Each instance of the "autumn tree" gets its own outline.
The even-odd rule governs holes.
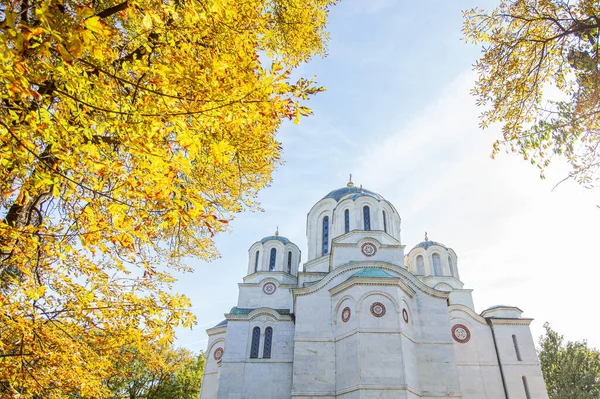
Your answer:
[[[600,351],[590,348],[585,341],[581,342],[570,342],[564,343],[564,338],[551,328],[549,324],[545,323],[546,336],[541,337],[539,355],[542,371],[550,399],[594,399],[600,397]]]
[[[149,362],[142,356],[133,356],[126,362],[115,365],[123,372],[108,379],[105,384],[110,391],[109,399],[199,399],[202,378],[205,362],[204,353],[196,355],[184,348],[173,349],[166,346],[166,348],[156,348],[161,352],[158,363]]]
[[[326,13],[335,0],[13,0],[0,2],[0,396],[24,398],[102,397],[109,392],[102,382],[120,372],[114,365],[128,360],[127,348],[150,359],[154,354],[147,347],[171,343],[175,327],[194,323],[187,298],[172,291],[173,271],[189,271],[182,259],[193,256],[208,260],[217,255],[211,237],[224,229],[235,213],[254,205],[256,193],[270,182],[272,170],[280,161],[280,146],[274,136],[283,119],[295,120],[311,112],[302,102],[321,89],[310,79],[291,80],[291,71],[315,55],[324,55]]]
[[[599,53],[600,3],[596,0],[567,1],[563,0],[501,0],[498,7],[488,12],[480,9],[465,11],[464,33],[468,41],[484,44],[483,53],[474,68],[479,76],[472,93],[477,97],[477,104],[486,107],[481,116],[481,125],[485,127],[496,122],[501,123],[503,137],[495,142],[493,154],[497,154],[502,148],[517,152],[540,168],[542,178],[545,169],[555,155],[563,157],[572,167],[569,177],[586,186],[592,186],[600,177],[600,62]]]

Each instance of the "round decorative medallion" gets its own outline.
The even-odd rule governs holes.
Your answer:
[[[351,316],[351,311],[349,307],[345,307],[342,312],[342,316],[341,317],[343,322],[348,322]]]
[[[218,361],[222,358],[224,351],[222,348],[218,348],[214,351],[213,358],[217,361]]]
[[[366,256],[370,257],[375,255],[377,251],[377,249],[374,244],[367,242],[369,243],[364,243],[361,248],[361,252]]]
[[[271,282],[266,282],[268,283],[264,284],[262,289],[265,294],[269,295],[273,294],[276,290],[276,286],[275,284]]]
[[[452,336],[455,341],[459,343],[467,343],[470,339],[471,335],[469,330],[465,325],[459,324],[457,324],[452,327]]]
[[[402,312],[403,320],[407,323],[409,322],[409,318],[408,313],[406,309],[403,309]]]
[[[382,303],[378,302],[374,302],[371,306],[370,310],[372,314],[376,317],[380,317],[384,316],[386,312],[386,308],[385,307]]]

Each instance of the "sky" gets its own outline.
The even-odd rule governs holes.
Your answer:
[[[405,253],[422,240],[426,230],[430,238],[454,249],[458,256],[458,270],[466,288],[472,288],[477,313],[497,304],[518,306],[526,317],[534,318],[531,328],[535,342],[542,334],[545,321],[568,340],[587,340],[590,345],[600,349],[600,324],[593,295],[600,282],[600,189],[588,190],[569,181],[554,187],[569,172],[564,162],[557,158],[544,181],[540,179],[538,170],[515,154],[503,154],[491,160],[492,142],[500,136],[498,125],[481,131],[478,118],[481,111],[469,93],[476,77],[471,68],[482,50],[461,40],[462,10],[475,6],[490,9],[496,1],[441,1],[343,0],[330,11],[328,57],[315,59],[298,71],[303,77],[316,75],[319,83],[328,89],[307,102],[315,114],[295,125],[286,122],[278,134],[283,147],[285,163],[274,173],[272,185],[261,192],[259,199],[263,211],[240,214],[231,224],[231,232],[219,235],[215,240],[222,257],[209,263],[189,260],[195,271],[181,278],[174,288],[191,298],[198,324],[192,329],[178,330],[178,344],[198,352],[207,348],[206,330],[220,322],[237,301],[238,287],[247,271],[248,247],[277,230],[298,245],[306,262],[306,216],[311,207],[332,190],[345,186],[351,172],[355,183],[380,194],[395,206],[402,219],[402,244],[406,245]]]

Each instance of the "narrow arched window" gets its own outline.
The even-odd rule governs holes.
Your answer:
[[[292,252],[290,251],[288,252],[287,263],[287,270],[291,275],[292,263]]]
[[[388,233],[387,232],[387,227],[386,212],[384,211],[382,211],[383,221],[383,226],[384,232]]]
[[[524,376],[522,376],[522,380],[525,393],[526,399],[531,399],[531,397],[527,380],[528,379]]]
[[[439,254],[435,253],[432,255],[433,267],[433,272],[435,276],[440,276],[442,275],[441,264],[441,260]]]
[[[347,233],[350,231],[350,218],[349,211],[347,208],[344,213],[344,232]]]
[[[423,256],[422,255],[418,255],[416,259],[417,266],[417,270],[416,271],[418,275],[425,275],[424,260]]]
[[[451,275],[451,276],[458,277],[455,274],[455,273],[451,257],[449,255],[447,259],[448,263],[449,271]]]
[[[254,272],[257,272],[258,270],[259,253],[258,249],[256,252],[255,259]]]
[[[519,349],[516,335],[513,334],[512,337],[514,347],[516,356],[518,361],[522,361],[522,360]]]
[[[272,248],[270,252],[269,269],[269,271],[273,271],[275,270],[276,256],[276,252],[277,252],[275,248]]]
[[[250,354],[250,358],[258,358],[259,351],[260,337],[260,328],[258,327],[253,328],[251,346]]]
[[[323,217],[322,235],[323,239],[322,246],[322,255],[324,255],[328,254],[328,247],[329,227],[329,220],[328,216]]]
[[[365,231],[371,230],[370,217],[370,209],[368,206],[364,206],[363,208],[363,212],[364,230],[367,230]]]
[[[273,335],[273,330],[270,326],[265,329],[265,337],[264,341],[263,358],[267,359],[271,358],[272,339]]]

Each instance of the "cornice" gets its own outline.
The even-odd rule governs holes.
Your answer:
[[[417,293],[410,287],[399,277],[388,278],[382,277],[350,277],[350,278],[330,289],[329,291],[332,297],[356,285],[369,286],[397,286],[412,299]]]
[[[270,317],[278,321],[287,321],[292,322],[293,320],[290,315],[281,315],[275,310],[271,308],[262,307],[253,310],[246,315],[240,314],[233,314],[229,313],[225,314],[225,318],[229,321],[251,321],[259,317],[264,316]]]
[[[402,245],[399,240],[387,233],[382,230],[371,230],[367,231],[372,235],[365,236],[365,230],[353,230],[332,239],[332,248],[334,243],[339,246],[356,246],[357,242],[345,243],[347,242],[339,242],[355,236],[361,237],[360,241],[364,239],[371,239],[377,241],[380,246],[385,247],[400,247],[404,249],[406,245]],[[385,244],[381,243],[380,239],[388,239],[393,242]]]
[[[504,318],[488,317],[490,318],[485,318],[492,322],[492,324],[497,325],[518,325],[529,326],[533,320],[532,318]]]
[[[207,335],[211,336],[213,335],[217,335],[226,332],[227,326],[222,326],[220,327],[213,327],[206,330]]]
[[[295,280],[297,281],[298,277],[295,275],[282,271],[259,271],[245,276],[243,279],[244,282],[251,279],[261,275],[266,275],[265,279],[268,278],[275,278],[272,276],[290,277]],[[240,284],[244,284],[242,283],[237,283]],[[248,284],[252,284],[254,283],[250,283]]]
[[[450,316],[454,312],[461,312],[469,316],[473,320],[483,325],[487,325],[487,320],[489,320],[495,325],[529,325],[534,320],[531,318],[508,318],[488,317],[484,317],[478,314],[472,309],[464,305],[456,304],[448,306]]]
[[[295,303],[296,297],[300,296],[309,295],[322,289],[334,279],[342,274],[352,271],[372,267],[377,267],[401,275],[398,278],[402,280],[406,286],[414,291],[418,290],[430,296],[444,299],[448,299],[449,293],[437,290],[428,286],[419,279],[406,270],[398,266],[382,261],[361,261],[357,262],[351,262],[336,268],[321,280],[312,285],[307,287],[295,288],[291,290]]]
[[[449,313],[452,317],[452,312],[460,312],[465,314],[471,318],[473,320],[483,325],[487,325],[486,319],[478,314],[472,309],[464,305],[458,304],[453,304],[448,307]]]

